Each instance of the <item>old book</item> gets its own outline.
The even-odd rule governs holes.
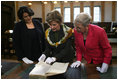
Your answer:
[[[36,76],[45,77],[59,74],[65,73],[67,69],[69,63],[64,63],[56,62],[51,65],[48,64],[44,62],[40,62],[36,64],[34,68],[29,74],[29,76]]]

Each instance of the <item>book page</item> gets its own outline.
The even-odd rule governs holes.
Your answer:
[[[67,68],[69,63],[64,63],[56,62],[53,64],[52,65],[48,71],[47,70],[46,74],[60,74],[66,72]]]
[[[34,68],[30,73],[29,75],[40,75],[45,76],[45,74],[49,69],[51,65],[47,64],[44,62],[40,61],[40,62],[36,64]]]

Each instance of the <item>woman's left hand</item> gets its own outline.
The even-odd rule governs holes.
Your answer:
[[[108,64],[104,63],[103,62],[101,69],[100,67],[96,67],[96,70],[102,73],[103,73],[107,72],[108,66]]]
[[[80,66],[81,62],[79,61],[77,61],[71,64],[71,68],[75,68]]]
[[[54,57],[49,57],[44,61],[48,64],[52,64],[51,63],[56,61],[56,58]]]

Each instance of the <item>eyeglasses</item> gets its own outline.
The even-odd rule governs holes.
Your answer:
[[[74,29],[79,30],[77,29],[81,30],[81,28],[80,27],[76,25],[76,28]]]

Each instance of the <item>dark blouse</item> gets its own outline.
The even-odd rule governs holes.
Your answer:
[[[84,46],[86,42],[86,41],[85,39],[84,42]]]
[[[39,58],[41,52],[40,49],[40,44],[38,40],[38,36],[36,32],[36,28],[32,29],[27,29],[28,34],[27,35],[27,40],[26,45],[27,45],[29,46],[25,47],[24,51],[26,52],[24,53],[28,53],[27,56],[28,58],[34,60]],[[39,54],[39,52],[40,52],[40,53]]]

